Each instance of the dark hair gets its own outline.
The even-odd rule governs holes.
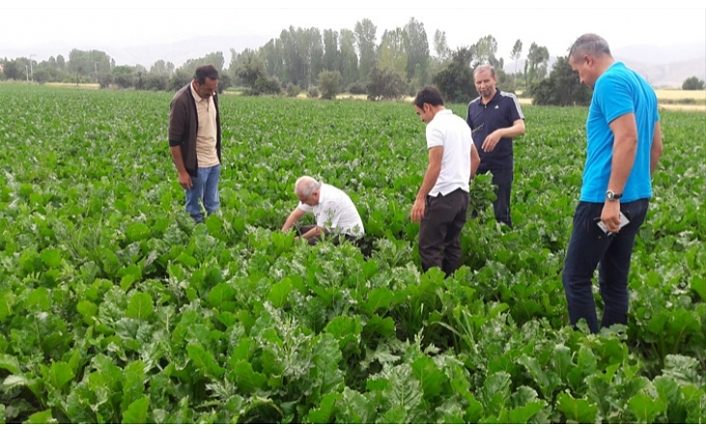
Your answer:
[[[197,68],[195,72],[194,78],[196,79],[199,84],[204,84],[206,79],[219,80],[219,75],[218,70],[212,65],[204,65]]]
[[[427,86],[418,92],[414,100],[414,104],[421,109],[426,102],[433,106],[439,106],[444,105],[443,99],[438,89],[432,86]]]

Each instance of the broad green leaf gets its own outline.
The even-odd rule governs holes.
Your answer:
[[[538,413],[542,410],[545,404],[543,401],[537,400],[538,401],[533,401],[523,406],[514,408],[508,412],[508,423],[519,424],[524,424],[529,423],[532,418]]]
[[[134,402],[139,399],[144,392],[145,373],[144,370],[145,364],[141,361],[135,361],[128,364],[123,370],[124,375],[122,385],[122,398],[121,405],[123,409],[127,408]]]
[[[276,307],[280,308],[284,306],[287,300],[288,295],[293,289],[293,285],[291,281],[288,277],[286,277],[274,284],[273,284],[268,295],[267,299]]]
[[[54,424],[58,422],[53,418],[51,409],[46,410],[31,414],[27,420],[22,423],[26,424]]]
[[[142,269],[136,264],[131,264],[120,270],[119,273],[121,277],[120,286],[122,289],[127,291],[132,285],[142,279]]]
[[[150,399],[146,396],[144,396],[131,403],[127,409],[122,412],[122,424],[143,424],[147,423],[148,411],[150,403]]]
[[[86,322],[90,322],[91,318],[96,316],[98,309],[97,305],[92,302],[86,300],[82,300],[76,306],[77,310],[83,317]]]
[[[501,409],[506,407],[510,398],[510,388],[511,382],[510,375],[502,370],[501,372],[497,372],[487,377],[482,390],[482,399],[486,411],[492,411],[499,412]]]
[[[258,390],[265,390],[266,378],[263,374],[254,371],[251,364],[247,360],[241,359],[236,359],[230,364],[231,372],[235,381],[239,388],[246,393],[252,393]]]
[[[0,292],[0,321],[4,320],[4,319],[12,314],[13,307],[15,302],[15,296],[11,291],[8,290]]]
[[[426,356],[420,356],[412,363],[413,374],[421,383],[425,399],[430,400],[441,394],[443,386],[448,380],[445,375],[441,372],[432,359]]]
[[[152,298],[148,293],[142,292],[137,292],[132,295],[129,301],[126,314],[127,316],[135,319],[146,320],[153,314],[154,308]]]
[[[137,241],[148,238],[150,235],[150,227],[143,223],[133,223],[126,228],[125,233],[128,242],[132,242]]]
[[[0,368],[8,371],[12,374],[19,374],[21,370],[19,363],[16,357],[11,355],[5,354],[0,354]]]
[[[306,417],[304,423],[321,424],[330,423],[335,410],[336,402],[341,399],[341,394],[337,393],[328,393],[323,396],[317,408],[310,409]]]
[[[49,369],[49,380],[52,385],[57,389],[61,389],[74,378],[74,374],[69,364],[65,362],[54,362]]]
[[[31,384],[30,380],[24,376],[20,375],[8,375],[3,382],[3,384],[7,389],[11,389],[20,386],[27,386]]]
[[[45,311],[49,310],[51,306],[51,302],[49,297],[49,293],[48,289],[42,287],[32,290],[27,299],[26,303],[27,307],[33,310]]]
[[[659,399],[655,399],[644,393],[640,393],[635,395],[628,400],[628,408],[638,421],[642,423],[654,423],[655,418],[666,411],[667,406],[665,402]]]
[[[235,295],[235,288],[225,283],[218,283],[208,292],[207,299],[210,306],[222,310],[226,309],[232,311],[236,305],[233,302]],[[226,306],[226,304],[230,304],[230,306]]]
[[[368,335],[373,334],[377,334],[385,338],[393,337],[395,334],[395,321],[391,317],[387,317],[383,318],[377,315],[373,315],[370,319],[366,324],[364,328],[364,333]]]
[[[61,266],[62,260],[60,251],[54,248],[46,248],[40,253],[40,257],[42,261],[47,268],[57,268]]]
[[[203,345],[197,344],[191,344],[187,346],[188,356],[194,364],[195,367],[204,373],[204,374],[213,378],[221,378],[225,371],[222,367],[219,366],[212,353],[204,349]]]
[[[372,314],[381,309],[385,309],[393,302],[394,298],[394,294],[390,290],[383,288],[375,288],[370,291],[366,302],[364,306],[365,311],[369,314]]]
[[[338,316],[329,321],[324,330],[338,340],[340,348],[343,349],[350,344],[355,344],[359,343],[362,326],[360,316]]]
[[[568,393],[564,392],[558,395],[557,400],[557,407],[561,413],[563,413],[567,421],[568,422],[588,424],[592,423],[596,423],[598,408],[594,403],[584,399],[576,399]]]

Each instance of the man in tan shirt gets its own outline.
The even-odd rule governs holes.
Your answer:
[[[194,79],[175,94],[170,104],[169,141],[171,154],[179,176],[179,182],[186,192],[186,210],[196,222],[202,222],[204,217],[201,203],[208,214],[216,212],[220,206],[218,190],[221,156],[221,131],[217,92],[219,76],[217,70],[210,64],[196,69]]]

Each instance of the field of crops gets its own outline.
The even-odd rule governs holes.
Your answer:
[[[0,423],[225,423],[272,422],[295,423],[417,423],[706,422],[706,238],[705,185],[706,124],[703,113],[663,112],[665,149],[648,218],[637,240],[630,277],[631,303],[629,325],[593,335],[569,327],[560,273],[583,170],[585,108],[526,108],[528,134],[517,142],[512,231],[495,223],[489,203],[490,180],[482,176],[472,184],[472,203],[482,209],[479,218],[468,221],[463,233],[466,266],[448,280],[437,270],[421,274],[416,245],[418,227],[407,217],[426,164],[424,128],[409,104],[228,97],[220,99],[224,132],[224,168],[221,181],[222,214],[196,227],[182,209],[183,196],[169,155],[166,132],[170,93],[95,91],[0,84]],[[360,211],[373,249],[369,258],[349,244],[306,246],[278,229],[295,203],[293,181],[302,174],[314,175],[349,192]],[[465,117],[465,106],[451,107]]]

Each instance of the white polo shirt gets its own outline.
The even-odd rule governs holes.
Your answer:
[[[327,184],[321,183],[319,205],[311,206],[300,202],[297,208],[305,212],[314,214],[317,226],[328,229],[330,231],[350,235],[359,238],[364,235],[364,230],[361,218],[355,206],[349,196],[341,190],[333,186]]]
[[[471,130],[465,120],[455,114],[449,109],[443,109],[435,114],[434,118],[426,126],[427,149],[439,146],[443,146],[443,154],[439,176],[429,195],[435,197],[440,194],[445,195],[459,188],[467,192],[469,191],[469,186],[471,167],[470,159],[472,140]]]

